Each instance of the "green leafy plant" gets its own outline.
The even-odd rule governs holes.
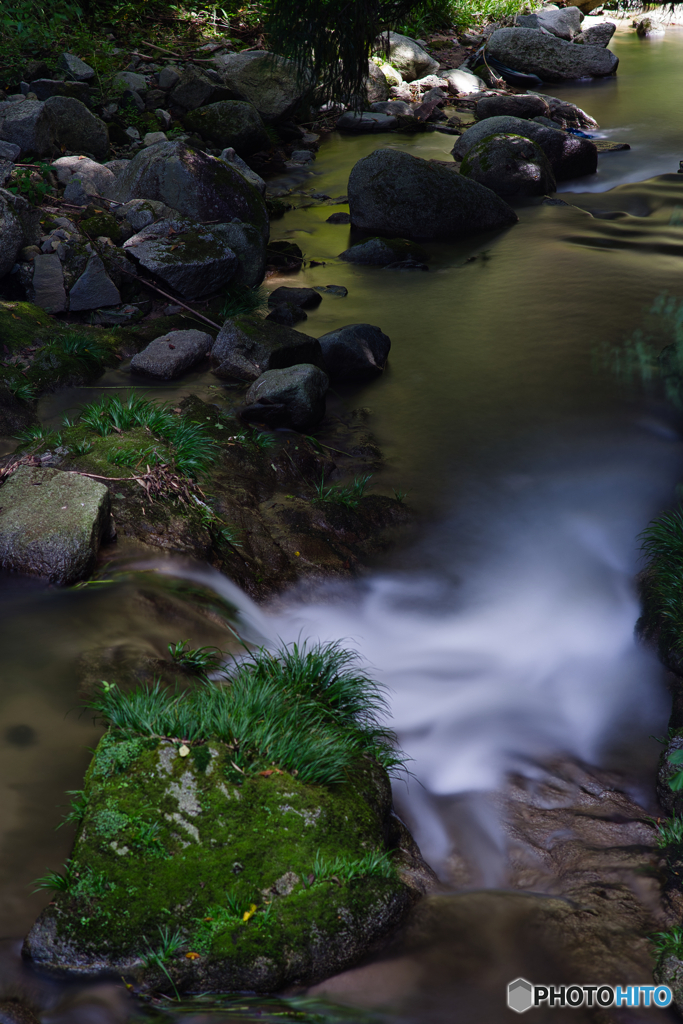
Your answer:
[[[651,937],[657,954],[658,962],[670,956],[676,957],[678,959],[683,959],[683,927],[674,927],[669,930],[655,933]]]
[[[169,644],[168,649],[174,663],[180,667],[199,674],[204,674],[220,668],[224,659],[224,654],[219,648],[212,646],[207,646],[196,649],[189,648],[189,641],[179,641],[175,645]]]
[[[38,163],[31,167],[16,167],[7,190],[16,195],[21,196],[34,205],[39,205],[48,193],[52,191],[52,187],[49,182],[44,179],[50,171],[49,165],[42,163]],[[35,180],[38,175],[42,175],[42,180]]]
[[[668,780],[668,784],[671,790],[677,792],[683,790],[683,768],[677,772]],[[668,762],[673,765],[683,765],[683,749],[671,751],[668,755]]]
[[[50,871],[45,875],[35,880],[33,884],[37,887],[35,891],[46,890],[53,892],[70,892],[74,886],[77,878],[76,867],[73,863],[67,862],[63,872]]]
[[[70,445],[70,451],[72,455],[81,456],[86,454],[93,448],[92,442],[88,441],[82,441],[78,442],[75,442]]]
[[[13,396],[21,401],[28,403],[34,401],[36,397],[35,387],[29,381],[13,379],[7,381],[7,386]]]
[[[356,508],[363,496],[371,475],[354,478],[353,484],[344,486],[336,485],[325,487],[324,476],[322,477],[321,482],[317,487],[314,502],[339,504],[349,508]]]
[[[371,851],[360,858],[354,859],[347,856],[338,857],[331,860],[326,860],[317,853],[312,871],[317,881],[335,878],[342,883],[363,876],[371,876],[388,878],[393,876],[395,872],[389,853]]]
[[[182,692],[163,688],[159,682],[124,693],[109,683],[89,705],[113,730],[128,738],[145,736],[199,744],[213,738],[229,745],[238,773],[274,765],[296,774],[302,782],[340,783],[357,769],[363,757],[371,757],[391,772],[404,767],[404,757],[396,750],[394,734],[378,724],[378,714],[384,711],[385,701],[380,687],[358,668],[356,655],[330,642],[326,644],[293,644],[272,652],[261,648],[234,662],[219,681],[204,679],[194,689]]]
[[[86,812],[89,800],[83,790],[66,791],[72,798],[69,812],[65,815],[63,821],[56,828],[60,828],[65,824],[80,824]]]
[[[646,572],[644,595],[644,617],[657,627],[660,650],[680,655],[683,651],[683,505],[661,515],[651,522],[640,536],[641,548],[649,563]]]
[[[658,847],[662,849],[683,846],[683,819],[677,816],[662,821],[652,821],[659,834],[657,841]]]
[[[154,948],[146,937],[147,951],[143,957],[143,963],[148,968],[160,968],[171,983],[178,1001],[180,1001],[180,996],[177,988],[165,965],[184,946],[184,938],[182,932],[177,928],[173,931],[167,926],[158,926],[159,942]]]
[[[31,446],[35,446],[41,443],[53,443],[59,435],[55,434],[52,430],[41,425],[33,425],[15,435],[15,438],[21,442],[20,447]]]

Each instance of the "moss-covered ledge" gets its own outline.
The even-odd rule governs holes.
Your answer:
[[[376,724],[382,696],[345,651],[331,645],[257,653],[238,665],[223,683],[202,682],[184,695],[156,686],[140,688],[127,696],[107,683],[93,705],[111,724],[98,746],[70,818],[79,822],[73,853],[64,873],[44,880],[56,893],[26,939],[24,951],[38,966],[64,974],[116,971],[143,988],[272,992],[294,983],[307,984],[351,966],[400,922],[412,903],[435,881],[403,824],[393,815],[388,769],[401,763],[389,735]]]

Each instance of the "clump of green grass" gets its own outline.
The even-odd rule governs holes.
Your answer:
[[[393,876],[395,870],[389,853],[372,851],[360,858],[354,859],[347,856],[340,856],[328,861],[318,853],[315,859],[312,871],[316,881],[320,881],[335,878],[341,882],[351,881],[355,878],[363,876],[371,876],[388,878]]]
[[[180,641],[175,644],[169,644],[168,649],[174,663],[180,667],[198,674],[204,674],[219,669],[223,662],[224,654],[220,649],[214,646],[205,646],[197,649],[189,648],[189,641]]]
[[[170,457],[178,471],[191,477],[206,471],[218,456],[218,445],[207,433],[203,425],[171,413],[166,405],[157,405],[132,392],[125,402],[117,396],[104,398],[83,408],[79,421],[101,437],[107,437],[115,431],[122,433],[136,427],[145,427],[170,447]],[[133,467],[145,461],[151,465],[166,461],[163,453],[153,446],[143,449],[132,450],[122,446],[121,452],[113,452],[110,459],[115,465]]]
[[[70,804],[70,810],[64,817],[62,822],[56,827],[60,829],[63,825],[70,824],[80,824],[84,816],[88,806],[89,798],[82,789],[74,791],[67,791],[67,794],[72,797]]]
[[[25,380],[12,379],[6,382],[8,388],[14,397],[23,402],[28,403],[34,401],[36,397],[36,393],[34,385]]]
[[[662,652],[672,652],[678,656],[683,655],[683,505],[664,513],[651,522],[640,536],[641,549],[648,560],[648,564],[644,597],[644,613],[646,620],[657,625],[659,646]]]
[[[371,475],[364,476],[355,478],[353,484],[344,486],[336,485],[325,487],[324,476],[322,477],[321,482],[317,487],[314,502],[338,504],[348,508],[356,508],[363,496]]]
[[[46,890],[52,892],[70,892],[75,883],[77,878],[75,865],[71,862],[67,861],[63,872],[50,871],[33,882],[37,887],[35,891]]]
[[[667,931],[654,933],[651,937],[659,961],[663,960],[670,956],[673,956],[679,959],[683,959],[683,927],[674,927]]]
[[[123,694],[115,685],[104,684],[98,697],[88,705],[122,738],[145,737],[165,738],[190,744],[216,739],[232,747],[235,770],[242,774],[274,764],[296,775],[301,781],[332,785],[349,777],[363,757],[373,759],[390,772],[403,768],[404,760],[396,748],[394,735],[378,723],[386,704],[380,687],[359,668],[357,656],[335,643],[285,645],[274,653],[261,648],[236,661],[220,681],[203,679],[197,687],[184,693],[164,688],[157,682]]]
[[[242,315],[249,315],[263,311],[267,305],[267,295],[259,288],[252,288],[242,285],[234,285],[225,292],[219,315],[222,319],[226,319]]]

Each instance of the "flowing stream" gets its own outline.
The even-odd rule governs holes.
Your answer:
[[[0,694],[0,937],[0,998],[29,993],[44,1022],[115,1022],[130,1012],[121,986],[66,986],[36,978],[18,965],[17,944],[45,902],[30,883],[69,856],[69,828],[54,831],[64,812],[65,790],[78,789],[99,731],[78,710],[77,672],[97,646],[160,657],[171,640],[226,644],[225,614],[257,638],[348,638],[387,687],[391,721],[410,760],[411,778],[395,786],[396,803],[446,888],[553,891],[551,885],[517,883],[496,797],[511,774],[542,786],[553,760],[609,771],[645,813],[654,809],[654,768],[659,748],[650,735],[665,732],[670,703],[660,667],[633,639],[639,609],[633,581],[640,565],[637,536],[654,514],[673,500],[683,452],[678,422],[672,412],[611,375],[600,355],[644,326],[667,341],[667,320],[649,312],[662,293],[681,299],[683,176],[674,174],[683,155],[679,90],[683,85],[683,32],[671,30],[663,40],[645,41],[620,33],[612,45],[622,61],[616,80],[546,88],[595,115],[604,137],[631,143],[631,151],[601,154],[597,176],[561,186],[565,205],[522,205],[519,224],[504,232],[430,247],[430,273],[355,267],[333,259],[349,245],[349,228],[325,222],[335,206],[300,206],[274,225],[274,237],[294,239],[318,265],[297,275],[296,285],[345,284],[347,298],[327,297],[300,328],[314,337],[349,322],[375,323],[392,338],[390,366],[381,380],[341,395],[349,407],[370,407],[370,424],[388,459],[381,486],[401,488],[422,515],[421,534],[409,550],[396,551],[357,582],[322,586],[260,610],[215,571],[159,558],[162,573],[129,571],[107,586],[61,591],[6,574],[0,576],[0,635],[3,685]],[[371,1008],[388,1021],[454,1020],[493,1021],[505,1017],[500,985],[543,959],[533,944],[516,960],[517,930],[488,907],[479,937],[494,974],[468,967],[457,945],[442,944],[442,959],[402,960],[400,969],[374,973],[372,998],[358,984],[353,1009],[340,1009],[345,996],[323,987],[325,1014],[360,1020]],[[383,145],[403,147],[420,156],[448,159],[453,138],[438,133],[408,136],[331,136],[298,186],[333,197],[345,194],[349,170],[360,157]],[[227,1002],[210,1020],[268,1018],[300,1003]],[[49,423],[99,393],[97,386],[44,399],[40,411]],[[182,387],[218,402],[210,376],[195,375]],[[192,593],[197,584],[216,597],[198,611]],[[210,1010],[194,1006],[187,1019],[208,1022]],[[107,373],[104,386],[123,382],[124,370]]]

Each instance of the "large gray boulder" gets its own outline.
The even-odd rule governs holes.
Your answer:
[[[320,344],[317,340],[288,327],[251,316],[241,316],[226,320],[214,343],[211,354],[214,375],[226,379],[255,380],[269,369],[279,369],[302,363],[324,366]]]
[[[33,273],[30,286],[27,290],[27,299],[50,314],[65,312],[67,308],[67,297],[62,264],[57,253],[35,255],[32,262],[33,268]]]
[[[311,88],[310,78],[301,74],[293,62],[266,51],[255,51],[216,57],[215,63],[221,74],[224,82],[236,99],[247,101],[254,106],[266,124],[272,124],[289,119]]]
[[[0,102],[0,140],[17,145],[23,155],[27,154],[39,157],[48,155],[53,149],[51,122],[46,111],[44,103],[34,100],[26,100],[22,102]]]
[[[68,473],[53,469],[22,466],[13,473],[0,488],[0,565],[14,571],[45,577],[54,583],[70,584],[86,577],[94,567],[101,541],[111,531],[110,498],[107,488],[93,479],[74,473]]]
[[[391,346],[390,338],[378,327],[368,324],[352,324],[327,333],[319,338],[326,368],[332,380],[348,382],[365,379],[382,371],[385,367]]]
[[[209,100],[214,92],[215,86],[213,82],[197,68],[190,63],[184,69],[177,84],[170,95],[171,103],[187,111],[193,110],[201,106]]]
[[[249,423],[262,423],[271,429],[288,428],[304,432],[314,428],[325,415],[325,396],[329,386],[329,378],[323,370],[311,364],[301,364],[285,368],[269,370],[260,376],[249,389],[245,398],[247,405],[241,411],[242,418]]]
[[[196,221],[228,222],[234,218],[254,225],[267,240],[269,232],[269,221],[264,199],[231,164],[193,149],[181,142],[160,142],[139,152],[117,178],[113,197],[124,204],[132,199],[147,199],[160,201]]]
[[[98,162],[83,156],[79,155],[61,157],[52,162],[51,167],[55,172],[60,183],[66,187],[75,178],[81,181],[87,181],[91,183],[99,195],[108,198],[116,180],[116,176],[111,169]]]
[[[533,28],[500,28],[493,33],[488,42],[488,53],[514,70],[537,75],[543,80],[552,82],[590,77],[606,77],[616,72],[619,61],[615,54],[601,46],[579,45],[552,36]]]
[[[540,116],[550,118],[550,107],[544,98],[536,94],[530,94],[485,96],[475,104],[475,116],[479,121],[498,116],[511,116],[523,119],[530,119]]]
[[[368,60],[368,75],[365,84],[367,105],[370,106],[374,103],[387,101],[389,98],[389,83],[382,69],[371,60]]]
[[[403,236],[414,240],[431,239],[454,239],[474,232],[503,228],[518,221],[515,212],[493,192],[437,161],[424,160],[399,150],[379,149],[356,163],[349,178],[348,193],[352,224],[367,231],[391,237]]]
[[[64,72],[68,78],[74,81],[83,82],[89,81],[95,77],[95,70],[89,65],[77,56],[69,53],[62,53],[58,61],[58,68]]]
[[[413,39],[390,30],[388,37],[389,62],[400,72],[404,81],[411,82],[437,72],[440,63],[432,57]],[[383,34],[378,43],[383,48],[386,44],[387,37]]]
[[[232,249],[238,260],[238,266],[235,273],[234,283],[252,287],[259,286],[264,279],[267,261],[267,243],[261,232],[251,224],[234,220],[228,223],[211,225],[211,232],[219,239]]]
[[[469,95],[486,89],[487,85],[482,79],[465,69],[450,69],[439,71],[439,77],[448,81],[449,92],[456,95]]]
[[[75,98],[55,95],[46,100],[44,106],[49,119],[54,140],[59,148],[86,155],[90,154],[97,160],[106,160],[109,152],[109,139],[107,125],[92,113],[84,104]]]
[[[189,130],[198,133],[203,138],[217,148],[232,147],[239,156],[248,156],[261,149],[270,149],[271,143],[262,120],[256,108],[250,103],[240,101],[224,100],[190,112],[183,117],[183,124]]]
[[[156,338],[131,360],[130,369],[136,372],[166,380],[179,377],[207,355],[213,342],[211,335],[195,329],[176,331]]]
[[[470,150],[488,135],[509,134],[521,136],[531,139],[543,150],[551,165],[557,182],[596,173],[598,153],[595,145],[587,139],[565,133],[559,130],[515,117],[500,116],[489,118],[471,127],[459,137],[451,152],[456,160],[462,160]]]
[[[235,277],[239,266],[237,257],[225,238],[216,229],[218,225],[197,226],[186,221],[162,220],[143,229],[124,243],[124,250],[133,260],[153,276],[169,286],[183,298],[194,300],[219,291]]]
[[[581,32],[581,25],[584,15],[575,5],[557,10],[543,10],[527,15],[516,15],[516,26],[531,29],[538,29],[542,28],[556,37],[570,41]]]
[[[592,46],[607,47],[616,29],[616,25],[611,22],[604,22],[590,26],[583,30],[574,40],[575,43],[587,44]]]
[[[488,135],[469,151],[461,163],[461,173],[484,185],[504,198],[512,198],[543,195],[556,190],[556,182],[550,163],[541,148],[528,138],[507,134]]]

